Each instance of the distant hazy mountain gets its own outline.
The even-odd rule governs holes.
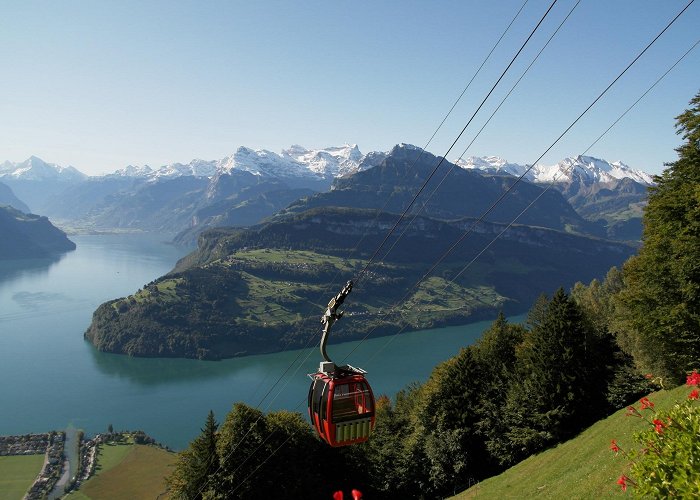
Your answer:
[[[137,177],[153,180],[186,176],[213,178],[217,176],[239,172],[246,172],[262,178],[282,180],[293,185],[301,183],[306,187],[314,187],[319,190],[327,189],[335,178],[356,172],[363,157],[356,144],[315,150],[308,150],[297,144],[279,154],[265,150],[257,150],[241,147],[233,154],[222,159],[210,161],[196,159],[186,164],[174,163],[154,169],[148,166],[130,166],[116,171],[112,176]]]
[[[587,156],[579,156],[575,158],[567,158],[553,166],[535,165],[523,178],[529,182],[546,185],[553,183],[553,187],[564,195],[579,214],[590,221],[604,221],[607,236],[616,239],[640,240],[642,227],[641,220],[643,208],[646,202],[648,187],[654,185],[653,176],[642,171],[630,167],[621,162],[611,162]],[[509,175],[519,177],[527,170],[527,166],[511,163],[499,157],[492,156],[483,158],[472,157],[458,161],[458,165],[469,170],[477,170],[497,175]]]
[[[388,211],[401,212],[438,159],[426,152],[415,169],[411,169],[411,152],[420,149],[404,144],[389,152],[372,152],[364,156],[355,145],[309,150],[297,145],[278,153],[241,147],[233,154],[219,160],[193,160],[188,163],[173,163],[156,168],[131,165],[104,176],[88,177],[71,167],[61,167],[33,157],[21,163],[4,162],[0,167],[0,181],[10,186],[32,211],[45,214],[57,221],[81,227],[101,229],[124,228],[181,233],[178,242],[190,244],[203,229],[225,225],[246,226],[257,223],[301,198],[321,193],[290,208],[297,211],[316,206],[338,206],[380,208],[389,200]],[[531,184],[522,183],[488,218],[494,221],[509,221],[541,191],[530,186],[556,181],[555,188],[571,206],[567,206],[556,192],[549,192],[523,216],[520,222],[558,229],[565,227],[575,231],[621,239],[639,239],[641,232],[641,212],[646,199],[646,186],[653,182],[652,176],[617,162],[611,163],[590,157],[566,158],[555,166],[536,165],[525,177]],[[462,160],[437,195],[447,197],[438,208],[434,201],[429,202],[424,212],[430,216],[446,219],[478,215],[511,184],[503,175],[520,175],[527,167],[509,163],[497,156]],[[446,162],[425,193],[431,192],[450,164]],[[378,182],[386,187],[376,189]]]
[[[16,197],[14,193],[10,187],[0,182],[0,206],[8,205],[16,209],[26,213],[30,212],[29,208],[20,200]]]
[[[4,162],[0,171],[0,178],[23,194],[32,210],[77,227],[104,229],[122,228],[184,233],[177,241],[191,243],[200,230],[222,224],[244,226],[253,224],[274,213],[299,197],[329,188],[334,179],[357,171],[363,156],[355,144],[309,151],[298,145],[285,150],[281,154],[241,147],[232,155],[219,160],[193,160],[187,164],[175,163],[156,168],[131,165],[107,175],[88,177],[71,167],[64,168],[33,157],[22,163]]]
[[[11,187],[15,194],[26,203],[32,212],[46,214],[45,204],[48,199],[61,192],[67,187],[83,181],[88,177],[71,166],[65,167],[48,163],[32,155],[29,159],[19,163],[14,163],[6,161],[0,165],[0,181]]]
[[[68,239],[65,233],[52,225],[46,217],[31,214],[27,214],[8,206],[0,206],[0,249],[0,260],[22,259],[48,257],[60,253],[76,249],[75,244]]]

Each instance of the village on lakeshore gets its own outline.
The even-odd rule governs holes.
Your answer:
[[[110,423],[108,432],[97,434],[92,438],[88,438],[81,430],[70,428],[65,431],[51,431],[46,433],[5,436],[0,436],[0,467],[3,459],[43,458],[43,462],[36,461],[31,463],[37,466],[36,475],[24,494],[23,500],[58,499],[80,488],[83,483],[95,475],[96,471],[100,469],[99,458],[101,448],[109,446],[127,446],[142,445],[159,448],[169,453],[170,449],[161,445],[142,431],[113,431]],[[69,447],[75,452],[70,452]]]

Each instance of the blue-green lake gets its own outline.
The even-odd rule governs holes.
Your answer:
[[[320,357],[316,349],[230,359],[216,362],[191,360],[134,358],[97,352],[83,337],[94,310],[104,301],[129,294],[170,270],[185,251],[167,244],[165,236],[131,235],[83,235],[70,237],[78,245],[76,250],[53,260],[0,262],[0,435],[17,434],[63,429],[70,425],[84,429],[89,435],[105,431],[110,423],[117,429],[141,429],[164,444],[180,450],[199,432],[210,409],[222,421],[234,402],[242,401],[267,411],[285,409],[305,412],[305,401],[309,380],[306,374],[316,371]],[[474,342],[491,321],[455,327],[406,333],[392,337],[367,340],[358,347],[347,362],[366,369],[375,394],[393,395],[412,381],[424,381],[435,365],[457,353],[460,348]],[[340,360],[358,344],[329,345],[329,354]],[[261,404],[261,400],[294,360],[297,361]]]

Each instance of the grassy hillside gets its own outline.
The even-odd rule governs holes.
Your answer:
[[[18,456],[4,456],[0,457],[0,500],[18,500],[22,498],[39,474],[43,465],[45,456],[44,454],[36,454],[38,455]]]
[[[595,498],[626,495],[616,483],[617,479],[628,471],[628,463],[622,455],[616,457],[609,447],[614,438],[622,449],[637,448],[632,435],[650,425],[646,420],[625,416],[627,410],[623,409],[591,426],[575,438],[523,461],[501,474],[477,484],[453,498],[464,499],[477,497],[486,498]],[[656,409],[667,410],[674,402],[685,400],[689,391],[688,387],[682,386],[672,390],[649,394],[649,399],[656,404]]]
[[[101,445],[98,456],[98,466],[96,474],[83,484],[78,491],[71,493],[67,498],[71,500],[100,499],[146,499],[153,500],[166,490],[164,479],[170,472],[170,466],[175,462],[176,454],[154,446],[131,444],[127,445]]]

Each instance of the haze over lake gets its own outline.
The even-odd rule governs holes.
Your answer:
[[[103,301],[127,295],[170,270],[186,250],[168,245],[168,236],[127,234],[71,236],[78,249],[53,260],[0,261],[0,435],[58,430],[70,425],[84,429],[89,434],[105,431],[110,423],[117,429],[142,429],[162,443],[177,449],[183,448],[198,433],[210,408],[222,421],[234,402],[241,400],[256,407],[293,360],[305,360],[302,364],[296,363],[260,407],[265,410],[288,409],[304,413],[309,380],[306,375],[316,370],[320,356],[316,349],[230,359],[216,362],[179,359],[147,359],[100,353],[82,337],[90,322],[92,313]],[[393,395],[410,382],[424,380],[437,363],[457,353],[459,348],[473,342],[491,322],[482,322],[464,326],[403,334],[397,337],[373,339],[363,343],[346,362],[365,368],[376,394]],[[356,343],[329,346],[329,354],[339,361],[354,348]]]

